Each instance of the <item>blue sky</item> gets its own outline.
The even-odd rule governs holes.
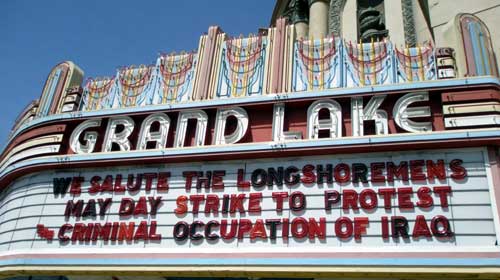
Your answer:
[[[31,0],[1,0],[0,5],[0,100],[0,147],[4,144],[15,119],[22,109],[33,100],[39,98],[46,78],[53,66],[65,60],[74,61],[85,73],[85,77],[112,76],[118,66],[145,64],[153,63],[158,53],[196,49],[200,35],[208,30],[210,25],[218,25],[227,33],[234,36],[241,34],[256,33],[259,27],[268,27],[275,1],[271,0],[137,0],[110,1],[106,0],[47,0],[43,1]]]

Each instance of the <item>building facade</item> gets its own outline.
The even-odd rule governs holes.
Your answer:
[[[500,207],[500,85],[497,56],[499,49],[497,1],[476,1],[472,12],[468,1],[298,0],[277,0],[270,26],[247,36],[233,37],[214,25],[200,38],[197,51],[158,55],[155,64],[119,68],[113,76],[83,79],[83,71],[70,61],[57,64],[49,74],[40,98],[25,108],[16,121],[0,156],[0,276],[13,279],[172,279],[200,278],[255,279],[301,278],[306,279],[360,278],[399,279],[498,279],[500,275]]]

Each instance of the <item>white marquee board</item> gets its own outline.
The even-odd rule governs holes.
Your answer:
[[[404,251],[413,250],[419,251],[490,250],[495,249],[498,233],[498,219],[487,152],[485,148],[415,151],[344,155],[228,161],[198,162],[194,163],[47,171],[24,176],[16,180],[0,195],[0,251],[51,249],[56,250],[98,248],[120,249],[153,248],[184,252],[229,250],[266,252],[275,250],[324,251],[332,252],[346,250]],[[300,168],[308,164],[320,165],[345,163],[349,165],[355,163],[394,162],[417,160],[437,160],[444,159],[447,177],[443,180],[408,182],[397,180],[392,183],[364,183],[302,184],[277,186],[251,187],[243,190],[236,187],[237,169],[245,169],[248,181],[252,170],[293,166]],[[190,225],[193,221],[207,222],[213,220],[250,219],[253,223],[258,219],[280,219],[287,218],[291,221],[297,217],[326,219],[326,238],[294,238],[291,233],[289,239],[283,238],[279,229],[276,239],[266,238],[250,239],[248,232],[241,238],[206,240],[174,240],[173,233],[175,224],[183,220]],[[365,189],[412,187],[414,191],[423,186],[450,186],[452,191],[448,196],[449,207],[441,207],[439,196],[433,193],[434,206],[426,209],[416,207],[412,210],[399,209],[396,197],[392,198],[392,209],[385,209],[383,200],[379,197],[378,206],[372,210],[344,210],[340,204],[333,205],[331,210],[324,210],[324,191],[335,190],[341,192],[347,189],[359,192]],[[62,224],[88,223],[127,222],[134,221],[137,225],[142,221],[153,222],[157,222],[156,233],[161,234],[161,240],[113,241],[91,241],[61,242],[57,237]],[[262,210],[256,213],[205,214],[201,205],[199,214],[188,213],[179,216],[173,211],[177,208],[176,201],[179,196],[197,194],[216,194],[220,196],[237,193],[261,193],[260,206]],[[148,192],[143,189],[135,193],[108,193],[88,194],[91,177],[98,175],[103,178],[108,175],[145,173],[170,171],[169,190],[165,192],[156,191],[154,178],[152,191]],[[112,198],[112,203],[104,217],[65,219],[64,214],[68,201],[81,199],[85,200]],[[424,215],[428,224],[433,217],[440,215],[448,218],[453,236],[449,238],[411,238],[411,231],[418,215]],[[185,188],[186,179],[181,175],[185,171],[208,171],[225,170],[226,174],[223,178],[224,190],[198,190],[193,186],[189,192]],[[120,204],[123,198],[137,199],[141,196],[152,197],[162,196],[162,203],[156,215],[144,215],[125,217],[118,215]],[[335,232],[335,221],[343,216],[353,219],[357,217],[368,217],[369,224],[359,241],[352,238],[339,238]],[[409,222],[410,238],[382,238],[381,216],[404,216]],[[306,210],[291,211],[285,201],[282,212],[276,211],[276,200],[272,198],[272,192],[286,192],[290,195],[298,190],[306,196]],[[53,178],[84,176],[81,195],[53,195]],[[460,159],[468,174],[465,178],[457,180],[452,178],[449,163],[455,159]],[[39,223],[55,233],[53,240],[42,239],[36,230]],[[414,192],[411,196],[413,202],[417,201],[417,196]],[[218,226],[212,231],[218,234]],[[203,234],[202,226],[197,233]],[[265,227],[269,236],[269,226]],[[193,204],[188,204],[190,211]],[[71,237],[71,230],[66,234]],[[246,199],[245,208],[249,205]]]

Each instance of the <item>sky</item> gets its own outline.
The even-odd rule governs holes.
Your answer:
[[[85,72],[84,82],[87,77],[113,76],[119,66],[149,64],[154,62],[158,54],[193,50],[197,48],[200,35],[208,31],[209,26],[217,25],[230,35],[256,33],[260,27],[268,27],[275,2],[274,0],[105,0],[29,0],[0,0],[0,85],[0,146],[3,146],[18,114],[33,100],[39,98],[45,81],[51,69],[58,63],[68,60],[72,61]]]

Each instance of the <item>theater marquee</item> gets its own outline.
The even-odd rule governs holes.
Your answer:
[[[35,119],[15,131],[0,158],[0,186],[3,190],[0,208],[0,264],[21,260],[30,264],[68,263],[68,269],[83,265],[97,269],[101,266],[156,266],[176,272],[202,264],[222,270],[230,266],[264,265],[288,273],[287,268],[298,267],[375,266],[393,268],[396,258],[399,266],[458,266],[463,261],[478,266],[496,262],[499,252],[498,183],[500,179],[497,145],[500,133],[483,112],[472,113],[470,107],[484,109],[484,100],[500,100],[496,84],[486,79],[462,81],[438,81],[434,84],[414,84],[410,87],[374,87],[365,93],[356,88],[333,92],[278,94],[255,97],[225,99],[113,110],[74,112]],[[481,105],[470,105],[471,99]]]
[[[483,148],[449,150],[307,157],[166,165],[74,170],[55,172],[42,172],[15,182],[3,200],[10,202],[3,206],[2,245],[14,249],[32,245],[37,248],[84,246],[117,248],[127,244],[143,247],[182,248],[189,251],[208,246],[213,253],[222,248],[281,247],[299,247],[305,242],[310,246],[303,251],[322,249],[339,250],[354,246],[397,249],[402,246],[418,246],[430,251],[445,247],[462,248],[473,245],[479,248],[493,248],[497,239],[496,214],[492,205],[493,193],[487,153]],[[33,232],[22,229],[31,224],[37,224],[37,239],[33,240]],[[10,217],[8,213],[19,207],[23,208],[20,217]]]

